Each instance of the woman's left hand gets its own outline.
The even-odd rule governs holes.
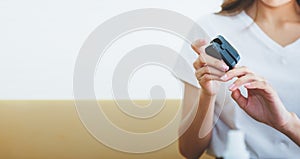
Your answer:
[[[287,111],[275,90],[271,87],[269,83],[263,78],[257,75],[251,71],[246,67],[237,67],[229,71],[223,76],[221,78],[224,82],[232,79],[237,76],[237,80],[233,84],[228,87],[232,92],[231,96],[244,111],[249,115],[256,120],[266,124],[274,128],[279,130],[286,125],[291,117],[291,113]],[[242,85],[247,89],[248,97],[244,97],[241,93],[239,89]]]

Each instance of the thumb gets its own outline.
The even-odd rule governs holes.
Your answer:
[[[195,41],[191,44],[192,49],[199,55],[200,55],[202,51],[201,50],[200,48],[203,46],[205,46],[207,44],[206,40],[202,39],[199,39]]]
[[[244,111],[247,104],[248,100],[247,102],[247,98],[244,97],[241,93],[239,89],[235,89],[237,90],[232,91],[231,97],[232,95],[232,97],[240,107],[241,107]]]

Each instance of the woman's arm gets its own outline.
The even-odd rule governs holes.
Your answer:
[[[207,148],[210,141],[212,135],[213,123],[213,117],[214,109],[215,105],[216,95],[219,91],[220,79],[225,73],[229,68],[225,63],[206,54],[204,51],[203,46],[207,43],[202,40],[198,40],[193,43],[192,47],[197,54],[199,55],[197,59],[194,63],[195,75],[201,87],[201,90],[189,84],[185,83],[184,97],[183,104],[183,116],[182,121],[180,127],[179,134],[182,134],[179,139],[179,145],[180,151],[185,157],[190,158],[198,158]]]
[[[202,93],[201,94],[201,90],[185,82],[184,93],[183,107],[182,116],[182,122],[180,126],[180,130],[179,134],[183,133],[179,139],[179,149],[181,154],[187,158],[199,158],[207,148],[211,138],[212,129],[213,121],[213,115],[215,96],[208,96]],[[199,136],[203,136],[200,139]]]
[[[257,75],[251,71],[246,67],[237,67],[232,70],[228,71],[221,79],[225,81],[228,81],[235,77],[239,78],[228,88],[232,91],[232,97],[243,110],[250,116],[254,119],[258,121],[266,124],[272,127],[285,134],[297,144],[300,145],[300,122],[296,114],[287,111],[277,93],[265,79]],[[239,89],[242,85],[247,89],[248,95],[246,98],[241,93]]]
[[[300,145],[300,121],[298,117],[295,113],[291,113],[291,117],[288,123],[281,128],[282,129],[278,129],[279,131],[283,133],[296,143],[299,147]]]

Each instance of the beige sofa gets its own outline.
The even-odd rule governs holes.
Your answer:
[[[118,158],[141,159],[139,158],[148,159],[153,158],[158,159],[160,158],[165,159],[170,158],[174,159],[183,157],[179,154],[176,142],[165,148],[154,152],[142,154],[132,154],[120,152],[107,147],[102,144],[89,134],[81,122],[77,114],[74,101],[53,100],[49,101],[45,100],[28,101],[20,100],[15,101],[0,101],[0,124],[1,128],[0,143],[0,158],[3,159],[85,159],[98,159],[106,158],[111,159]],[[117,122],[116,124],[125,129],[130,129],[136,131],[146,131],[151,128],[157,128],[162,126],[166,121],[170,119],[170,115],[178,110],[179,100],[168,100],[164,109],[158,117],[152,121],[146,121],[139,123],[140,121],[123,120],[127,117],[121,113],[113,101],[102,101],[103,108],[112,121]],[[201,158],[211,159],[211,156],[205,155]],[[132,121],[135,124],[127,124]],[[146,101],[136,101],[142,103]]]

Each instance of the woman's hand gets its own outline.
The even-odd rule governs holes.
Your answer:
[[[219,91],[216,85],[217,80],[221,81],[220,77],[223,76],[228,69],[224,62],[222,62],[207,55],[204,51],[204,47],[206,43],[204,40],[196,40],[192,45],[192,47],[197,54],[199,55],[196,61],[194,62],[195,74],[202,88],[200,90],[185,82],[184,95],[182,115],[182,120],[180,124],[180,132],[185,131],[179,138],[179,149],[181,154],[188,158],[198,158],[205,152],[208,147],[211,140],[213,127],[213,121],[215,102],[216,98],[215,94]],[[197,103],[194,99],[198,99]]]
[[[266,124],[274,128],[279,130],[286,125],[289,121],[291,117],[291,113],[287,111],[279,97],[275,91],[265,79],[257,75],[251,71],[246,67],[236,67],[225,74],[221,79],[224,81],[228,81],[236,77],[238,78],[233,84],[228,87],[232,92],[232,97],[243,110],[249,115],[256,120]],[[239,89],[242,85],[247,89],[248,97],[244,97],[241,93]]]
[[[229,68],[224,62],[210,56],[205,53],[204,48],[204,47],[206,43],[204,40],[196,40],[192,45],[193,50],[199,55],[197,59],[193,64],[193,65],[195,69],[195,74],[199,83],[201,86],[202,93],[204,93],[207,95],[212,96],[216,95],[219,89],[220,82],[218,81],[223,81],[219,78],[222,77]]]

